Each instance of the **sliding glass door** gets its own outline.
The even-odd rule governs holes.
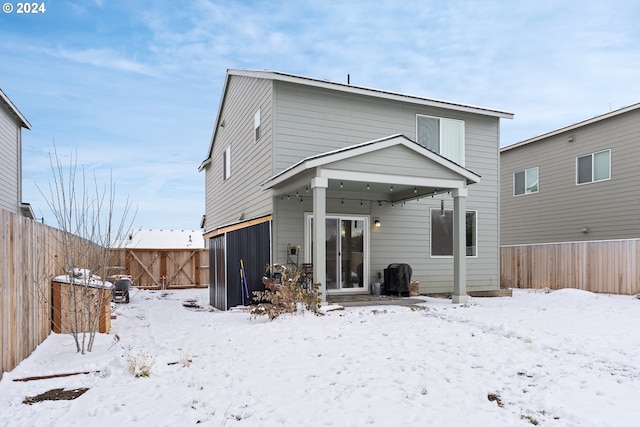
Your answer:
[[[368,290],[368,218],[364,217],[338,216],[326,216],[326,225],[326,287],[328,291],[349,291]],[[313,219],[312,215],[308,215],[306,238],[308,245],[309,263],[312,258],[312,229]]]

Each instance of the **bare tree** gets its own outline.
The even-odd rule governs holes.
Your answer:
[[[68,167],[63,166],[54,143],[54,151],[50,155],[50,163],[54,179],[49,182],[48,195],[39,189],[46,200],[60,230],[59,261],[69,282],[68,306],[69,327],[76,344],[77,351],[83,353],[92,350],[95,337],[100,327],[100,317],[111,300],[110,284],[106,281],[109,276],[111,244],[129,233],[133,219],[126,220],[131,213],[131,201],[127,198],[120,215],[116,215],[115,183],[111,172],[108,184],[100,184],[94,174],[92,182],[88,182],[85,175],[84,167],[78,167],[77,154],[71,154]]]

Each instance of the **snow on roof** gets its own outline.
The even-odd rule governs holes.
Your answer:
[[[127,239],[114,242],[112,247],[123,248],[159,249],[205,248],[203,236],[201,230],[166,230],[138,229],[131,232]]]
[[[112,288],[113,284],[109,281],[105,281],[100,277],[91,273],[90,269],[74,268],[65,275],[56,276],[53,280],[60,283],[65,283],[79,285],[96,288],[103,288],[107,289]]]

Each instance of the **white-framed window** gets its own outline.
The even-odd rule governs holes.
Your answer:
[[[465,162],[465,132],[464,121],[460,120],[435,117],[417,114],[416,117],[416,128],[417,142],[422,145],[458,164],[464,166]]]
[[[260,109],[258,109],[254,116],[254,128],[255,142],[257,142],[260,138],[260,128],[261,122]]]
[[[225,180],[229,178],[231,174],[231,147],[230,145],[225,149],[223,159],[223,180]]]
[[[514,196],[524,195],[529,194],[538,193],[539,189],[539,167],[534,167],[525,170],[514,173],[513,184],[514,192]]]
[[[584,184],[606,180],[609,180],[611,176],[611,150],[609,149],[577,157],[576,160],[576,185]]]
[[[431,257],[453,257],[453,210],[447,209],[443,211],[441,209],[433,208],[430,209],[431,225]],[[466,257],[477,257],[477,211],[474,210],[470,211],[466,211]]]

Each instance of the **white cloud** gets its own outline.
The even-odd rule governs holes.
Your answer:
[[[123,192],[137,199],[141,207],[159,210],[170,199],[179,200],[170,209],[194,205],[198,222],[204,198],[203,175],[195,172],[207,150],[227,68],[271,69],[346,83],[348,73],[353,84],[515,112],[515,120],[504,120],[501,128],[503,144],[513,143],[640,100],[640,88],[637,84],[640,33],[635,18],[640,15],[640,6],[622,1],[473,2],[457,0],[448,2],[383,0],[365,5],[360,1],[293,1],[271,2],[250,1],[136,2],[117,3],[98,0],[66,15],[72,23],[57,38],[37,29],[12,34],[0,28],[0,62],[14,64],[0,71],[3,86],[12,85],[11,96],[35,128],[24,133],[26,181],[42,177],[42,165],[47,165],[46,151],[54,137],[63,148],[77,148],[80,160],[93,170],[114,170],[122,181]],[[177,221],[164,227],[193,227],[193,220],[186,224],[177,212],[163,218],[151,212],[139,217],[142,227],[155,227],[154,221]]]
[[[111,49],[107,48],[74,49],[58,47],[54,49],[44,49],[45,53],[53,57],[102,68],[107,68],[151,76],[158,74],[153,69],[146,64],[129,59]]]

